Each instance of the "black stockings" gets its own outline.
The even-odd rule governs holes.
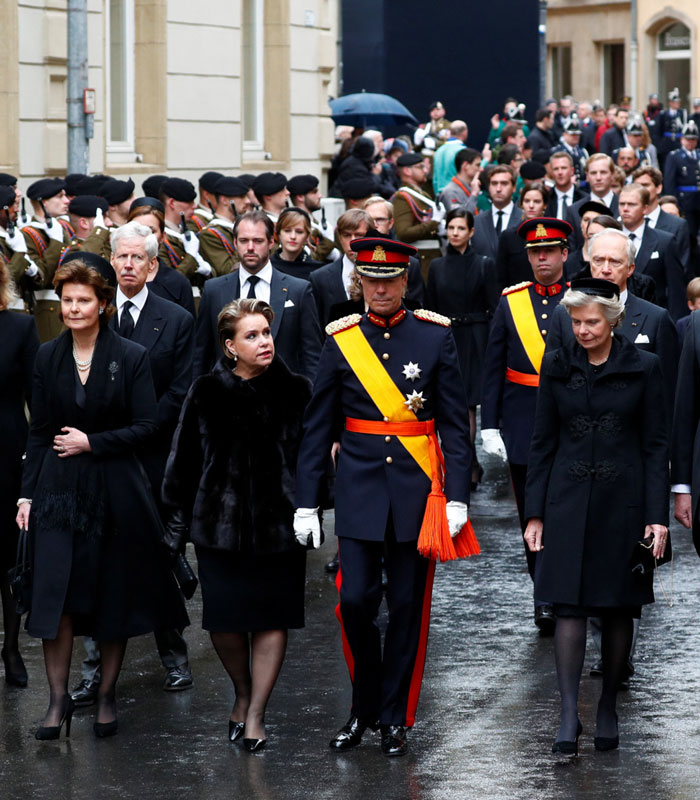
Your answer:
[[[4,638],[2,650],[5,661],[10,670],[15,673],[25,673],[25,668],[18,647],[18,640],[21,621],[21,617],[16,613],[13,599],[11,595],[6,571],[3,568],[0,580],[0,596],[2,603],[3,624]]]
[[[603,665],[603,687],[598,706],[596,725],[596,735],[603,737],[615,737],[618,733],[616,706],[616,698],[620,683],[628,676],[628,664],[633,636],[633,618],[626,617],[611,617],[603,619],[601,644]]]

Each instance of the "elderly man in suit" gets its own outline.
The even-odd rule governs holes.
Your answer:
[[[500,233],[509,228],[517,228],[523,218],[522,212],[513,202],[512,198],[516,181],[515,173],[512,167],[505,165],[500,165],[490,169],[487,189],[493,206],[490,211],[478,215],[475,220],[474,233],[471,246],[477,254],[496,259]]]
[[[183,308],[149,291],[147,280],[150,273],[158,269],[158,241],[150,228],[133,221],[114,230],[111,235],[112,263],[117,279],[115,302],[117,313],[109,323],[121,335],[141,344],[147,349],[158,403],[158,431],[146,450],[140,455],[157,503],[172,438],[183,402],[191,382],[194,334],[193,316]],[[163,688],[167,691],[179,691],[191,688],[193,683],[189,667],[187,646],[180,630],[166,630],[155,633],[156,643],[166,674]],[[72,694],[75,704],[86,705],[93,703],[100,680],[99,668],[100,658],[97,644],[93,639],[85,638],[87,656],[82,666],[82,679]]]
[[[238,271],[207,281],[201,298],[195,336],[194,377],[207,373],[218,358],[217,318],[220,311],[228,303],[240,297],[263,299],[271,305],[275,315],[271,328],[277,352],[292,372],[302,374],[314,380],[322,343],[322,334],[311,287],[308,281],[289,276],[273,268],[270,262],[270,254],[274,245],[274,226],[268,215],[260,211],[250,211],[238,217],[234,226],[234,239],[240,260]]]

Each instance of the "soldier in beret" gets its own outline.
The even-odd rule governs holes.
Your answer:
[[[424,663],[435,561],[422,557],[417,548],[422,524],[433,530],[426,514],[428,492],[441,493],[440,482],[427,464],[439,462],[437,452],[429,453],[429,436],[439,430],[445,457],[445,509],[439,515],[449,544],[467,523],[471,461],[466,400],[449,319],[425,310],[408,311],[401,300],[407,285],[407,266],[415,248],[384,238],[363,238],[351,243],[368,313],[348,316],[329,324],[311,401],[307,409],[297,471],[295,534],[302,545],[320,546],[321,534],[318,514],[323,478],[339,420],[345,420],[338,463],[335,502],[335,532],[338,538],[340,562],[338,614],[353,685],[351,717],[330,741],[330,748],[341,752],[359,744],[366,730],[381,728],[381,752],[387,756],[403,756],[407,751],[406,730],[413,725]],[[375,619],[382,599],[382,562],[386,566],[389,618],[383,649]]]
[[[65,251],[60,263],[62,263],[67,253],[82,250],[87,243],[86,252],[91,252],[108,259],[111,253],[105,216],[109,210],[108,200],[95,195],[76,195],[70,202],[68,209],[70,224],[75,233]]]
[[[145,196],[160,200],[160,190],[164,182],[168,180],[167,176],[158,174],[148,177],[142,184],[142,189]]]
[[[290,193],[288,189],[286,176],[278,172],[263,172],[253,180],[252,189],[261,208],[275,224],[282,210],[287,207],[287,203]]]
[[[37,266],[29,258],[25,238],[17,224],[17,200],[15,191],[12,185],[0,185],[0,258],[7,267],[11,277],[17,287],[25,294],[41,287],[42,276]]]
[[[169,178],[161,184],[160,199],[163,204],[165,220],[165,234],[159,247],[159,256],[172,267],[179,270],[197,286],[212,275],[212,268],[199,253],[199,239],[193,232],[187,229],[187,221],[191,218],[195,208],[196,190],[190,181],[179,178]],[[184,215],[184,227],[182,220]]]
[[[198,184],[199,201],[188,223],[188,227],[195,232],[198,233],[212,220],[216,213],[214,207],[216,204],[216,193],[215,189],[216,183],[223,177],[223,174],[215,171],[207,171],[200,176]]]
[[[375,182],[371,176],[350,178],[344,182],[341,189],[341,196],[345,202],[346,210],[355,209],[363,209],[366,202],[374,193],[376,188]]]
[[[251,210],[248,198],[248,190],[245,184],[237,178],[222,176],[214,186],[214,203],[215,215],[199,235],[201,256],[210,264],[215,275],[227,274],[238,267],[239,259],[234,243],[233,230],[235,221],[238,216]]]
[[[134,198],[134,191],[135,185],[131,177],[126,181],[119,180],[114,178],[110,178],[104,182],[97,194],[107,200],[109,206],[108,215],[112,223],[116,226],[120,226],[126,224],[131,203]]]
[[[290,195],[290,201],[292,205],[307,212],[312,217],[312,231],[307,248],[310,258],[321,263],[333,261],[339,256],[339,252],[336,248],[332,227],[327,223],[321,202],[322,198],[317,177],[309,174],[293,176],[286,185]],[[321,225],[317,223],[313,216],[315,211],[321,211],[322,217]]]

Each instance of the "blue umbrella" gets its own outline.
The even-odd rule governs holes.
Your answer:
[[[392,97],[385,94],[361,92],[330,100],[331,116],[336,124],[351,125],[355,127],[381,127],[410,123],[417,126],[418,122],[408,109],[399,101]]]

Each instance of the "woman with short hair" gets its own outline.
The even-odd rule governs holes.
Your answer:
[[[528,523],[524,536],[530,550],[539,553],[535,584],[535,598],[552,604],[556,616],[555,657],[561,700],[561,724],[552,752],[576,755],[582,727],[578,717],[578,691],[586,644],[587,617],[602,618],[603,685],[596,716],[595,749],[608,751],[620,745],[615,698],[625,676],[632,641],[633,619],[641,615],[641,606],[654,602],[652,573],[632,569],[644,551],[640,543],[645,539],[652,557],[663,557],[668,538],[669,476],[663,382],[657,355],[640,349],[615,331],[625,313],[616,284],[595,278],[575,279],[560,302],[570,315],[576,341],[545,354],[542,364],[536,415],[527,474],[525,513]]]

